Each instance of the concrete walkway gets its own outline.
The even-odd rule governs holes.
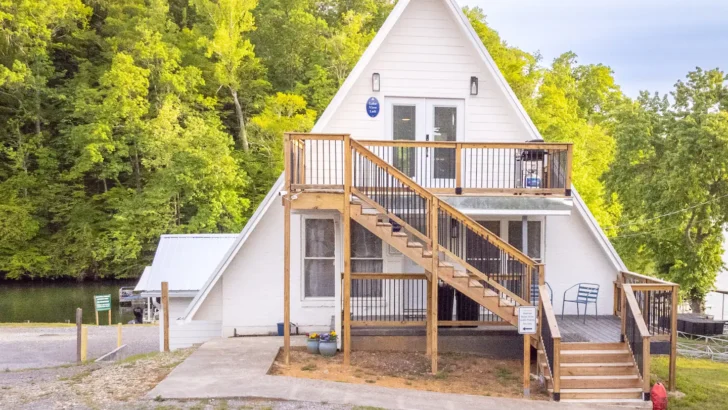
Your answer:
[[[441,410],[445,409],[460,410],[492,408],[501,409],[585,409],[594,407],[551,402],[443,393],[306,379],[266,375],[282,344],[282,337],[250,337],[231,339],[217,339],[204,344],[181,364],[171,372],[169,376],[147,394],[148,398],[162,397],[168,399],[243,398],[251,397],[271,399],[379,407],[389,409]],[[304,345],[305,339],[301,337],[293,338],[293,345]]]

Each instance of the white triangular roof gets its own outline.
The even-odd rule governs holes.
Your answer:
[[[399,0],[386,20],[345,81],[312,129],[312,133],[322,133],[357,81],[361,76],[403,14],[408,5],[421,0]],[[498,87],[506,96],[508,101],[531,135],[526,139],[542,139],[539,132],[497,66],[460,7],[455,0],[438,0],[443,2],[452,14],[457,25],[495,79]],[[190,321],[219,278],[255,228],[278,194],[284,188],[284,179],[281,175],[249,221],[216,270],[189,306],[185,314],[185,320]],[[615,267],[615,271],[627,269],[576,190],[572,186],[572,191],[575,207],[587,223],[589,230],[595,237]]]

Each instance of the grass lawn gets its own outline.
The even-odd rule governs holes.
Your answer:
[[[728,409],[728,363],[721,363],[703,359],[694,359],[682,357],[677,358],[677,389],[686,396],[681,398],[670,398],[669,409],[698,409],[702,410],[723,409]],[[661,381],[667,386],[667,382],[669,366],[669,356],[652,356],[652,382]]]

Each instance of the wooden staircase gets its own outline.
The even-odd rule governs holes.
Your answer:
[[[351,218],[420,266],[429,272],[432,268],[432,251],[427,249],[421,242],[412,239],[404,230],[394,231],[392,224],[388,222],[388,217],[379,213],[376,209],[358,201],[352,201],[350,211]],[[500,297],[498,293],[485,287],[476,275],[471,274],[465,269],[452,263],[439,260],[438,278],[475,301],[507,322],[515,326],[518,322],[515,303],[510,300]]]
[[[642,380],[632,355],[626,343],[562,343],[559,360],[560,374],[560,398],[562,402],[644,405],[643,397]],[[552,392],[553,384],[543,355],[543,351],[539,351],[541,371],[544,375],[550,392]]]

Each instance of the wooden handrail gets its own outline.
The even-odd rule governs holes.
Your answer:
[[[631,284],[622,284],[622,286],[626,300],[627,307],[631,310],[639,331],[641,337],[651,337],[647,326],[645,322],[632,288]]]
[[[541,149],[568,150],[573,147],[573,143],[549,143],[551,142],[537,143],[489,142],[457,142],[435,141],[388,140],[356,140],[364,146],[385,146],[410,148],[419,147],[442,148],[460,148],[465,149],[484,148],[507,149],[505,148],[522,149]]]
[[[546,285],[539,285],[539,296],[543,313],[548,324],[552,335],[552,338],[556,339],[560,339],[561,337],[556,318],[550,300],[546,295],[548,295],[548,290]]]
[[[625,276],[629,276],[646,281],[646,282],[650,283],[666,285],[675,286],[679,286],[678,284],[660,279],[658,278],[645,275],[629,271],[621,271],[620,274]]]

